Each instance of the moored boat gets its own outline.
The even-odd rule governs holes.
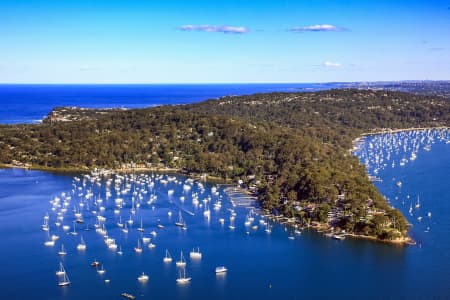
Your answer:
[[[176,262],[176,266],[179,267],[184,267],[186,264],[185,257],[184,259],[183,253],[181,250],[180,255],[180,260]]]
[[[193,249],[190,253],[190,258],[193,259],[200,259],[202,256],[202,252],[201,254],[200,250],[198,246],[197,249]]]
[[[184,267],[183,269],[179,271],[179,275],[177,279],[176,280],[177,283],[181,284],[185,284],[190,282],[191,281],[191,277],[186,277],[186,271]]]
[[[224,266],[219,266],[215,268],[215,271],[216,275],[218,273],[224,273],[228,271],[228,269]]]
[[[150,276],[146,275],[143,271],[142,274],[138,277],[138,281],[143,282],[144,282],[148,281],[149,277]]]
[[[172,262],[172,258],[168,250],[166,248],[166,254],[164,258],[163,257],[163,261],[164,263],[168,263]]]

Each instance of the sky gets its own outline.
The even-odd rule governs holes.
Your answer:
[[[0,83],[212,83],[319,82],[410,80],[450,80],[450,0],[444,1],[425,0],[419,1],[369,1],[237,0],[219,1],[209,0],[85,1],[44,1],[0,0]]]

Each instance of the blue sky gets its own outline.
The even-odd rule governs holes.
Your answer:
[[[1,0],[0,5],[0,83],[202,83],[227,82],[305,82],[450,79],[450,1],[300,1],[236,0],[226,1],[161,1],[157,0],[139,1],[16,1]]]

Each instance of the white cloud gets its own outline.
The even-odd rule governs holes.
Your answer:
[[[342,67],[342,64],[338,62],[326,61],[323,64],[323,66],[330,68],[337,68]]]
[[[304,26],[298,27],[294,27],[290,29],[289,30],[289,31],[294,32],[331,32],[344,31],[345,29],[343,28],[328,24],[317,24],[315,25]]]
[[[245,27],[239,26],[232,26],[224,25],[220,26],[214,25],[183,25],[178,28],[178,29],[182,31],[191,31],[212,32],[217,32],[231,34],[241,34],[248,33],[249,29]]]

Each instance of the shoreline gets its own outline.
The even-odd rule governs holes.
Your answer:
[[[121,173],[148,172],[158,172],[168,174],[182,175],[187,176],[207,182],[229,185],[233,183],[230,179],[225,179],[207,174],[192,173],[188,174],[179,168],[159,167],[138,167],[134,168],[126,168],[104,169],[113,172]],[[356,144],[362,141],[364,137],[389,133],[395,133],[411,131],[438,130],[448,130],[450,127],[446,126],[439,126],[435,127],[412,127],[400,129],[392,129],[388,128],[375,130],[371,132],[366,132],[362,133],[352,141],[353,148],[348,151],[353,155],[353,151],[357,149]],[[16,168],[61,173],[71,173],[92,172],[100,168],[74,167],[60,168],[31,165],[25,163],[20,165],[10,164],[0,164],[0,168]],[[402,238],[394,240],[386,240],[380,239],[375,236],[370,236],[351,233],[345,233],[343,236],[358,239],[362,239],[394,245],[402,246],[411,245],[416,245],[416,242],[408,235]],[[295,221],[282,221],[279,219],[289,219],[284,216],[278,216],[265,209],[263,210],[271,219],[278,223],[298,228],[299,224]],[[306,228],[312,229],[317,233],[328,231],[330,227],[328,223],[318,223],[314,225],[310,225]],[[241,193],[247,196],[255,196],[256,201],[258,201],[258,197],[247,189],[235,185],[231,185]]]
[[[359,135],[359,137],[355,138],[352,142],[352,149],[349,149],[350,154],[356,156],[353,152],[358,149],[357,144],[361,142],[365,137],[370,136],[379,135],[389,133],[396,133],[412,131],[438,130],[449,130],[450,128],[449,126],[437,126],[435,127],[412,127],[401,129],[395,129],[387,128],[383,129],[375,130],[371,132],[364,132]],[[345,235],[353,238],[371,240],[379,242],[387,243],[395,245],[416,245],[416,241],[415,241],[408,235],[407,237],[397,240],[382,240],[375,237],[368,236],[364,235],[352,234],[349,233]],[[367,177],[371,175],[367,173]]]
[[[371,240],[371,241],[384,243],[392,245],[404,246],[411,245],[411,246],[416,245],[416,241],[415,241],[410,237],[403,238],[395,240],[388,240],[378,239],[380,238],[365,235],[361,235],[348,233],[346,236],[357,239]]]
[[[300,229],[305,229],[313,231],[316,233],[321,233],[325,236],[333,232],[330,229],[330,225],[326,223],[313,222],[315,224],[308,225],[303,227],[295,221],[289,221],[289,218],[282,216],[277,216],[271,213],[266,209],[262,209],[270,219],[279,224],[283,225],[290,226],[296,229],[300,227]],[[374,242],[387,244],[397,246],[411,246],[416,245],[416,241],[415,241],[409,236],[398,239],[393,240],[389,240],[381,239],[375,236],[371,236],[353,233],[336,233],[336,235],[342,236],[346,238],[348,237],[356,239],[368,240]]]
[[[371,132],[364,132],[359,135],[359,137],[355,138],[352,143],[354,144],[356,142],[364,137],[373,135],[377,135],[389,133],[395,133],[411,131],[415,131],[436,130],[443,130],[450,129],[450,126],[437,126],[435,127],[411,127],[400,129],[401,128],[395,129],[387,128],[379,129],[375,129]]]
[[[395,133],[407,131],[418,131],[431,130],[435,130],[450,129],[450,127],[448,126],[438,126],[434,127],[412,127],[401,129],[393,129],[389,128],[378,130],[376,130],[372,132],[366,132],[361,134],[361,136],[365,136],[376,135],[386,133]]]
[[[159,172],[167,174],[171,174],[189,176],[212,183],[227,185],[233,188],[235,192],[248,196],[254,197],[256,202],[258,201],[258,197],[247,189],[236,185],[231,185],[230,182],[220,178],[206,174],[190,174],[183,173],[181,169],[161,167],[146,167],[144,168],[131,168],[109,169],[103,169],[111,172],[123,173],[144,172]],[[65,174],[70,173],[92,172],[96,170],[102,170],[102,169],[78,168],[56,168],[36,166],[5,164],[0,164],[0,169],[19,169],[52,172]],[[412,238],[408,236],[404,238],[396,240],[383,240],[373,236],[360,235],[352,233],[345,233],[344,236],[349,237],[368,240],[394,245],[404,246],[409,245],[415,245],[416,243]],[[281,225],[291,226],[297,229],[300,224],[285,216],[272,214],[269,210],[259,207],[264,212],[264,216]],[[329,230],[330,226],[326,223],[316,223],[303,228],[314,230],[317,233],[321,233]]]
[[[364,137],[389,133],[396,133],[412,131],[416,131],[435,130],[450,130],[450,126],[437,126],[435,127],[412,127],[401,129],[390,129],[392,128],[376,129],[371,132],[364,132],[359,135],[359,136],[352,140],[352,144],[353,148],[349,150],[351,152],[355,150],[356,150],[356,144],[361,141]]]
[[[89,172],[87,173],[103,170],[110,172],[123,173],[133,173],[156,172],[167,174],[183,175],[197,179],[207,182],[222,184],[229,184],[233,182],[229,179],[225,179],[215,176],[204,173],[187,173],[182,170],[178,168],[160,167],[150,167],[128,168],[113,168],[109,169],[105,168],[69,167],[62,168],[50,167],[46,167],[34,165],[22,164],[0,164],[0,169],[16,169],[31,170],[51,172],[58,173],[78,173]]]

